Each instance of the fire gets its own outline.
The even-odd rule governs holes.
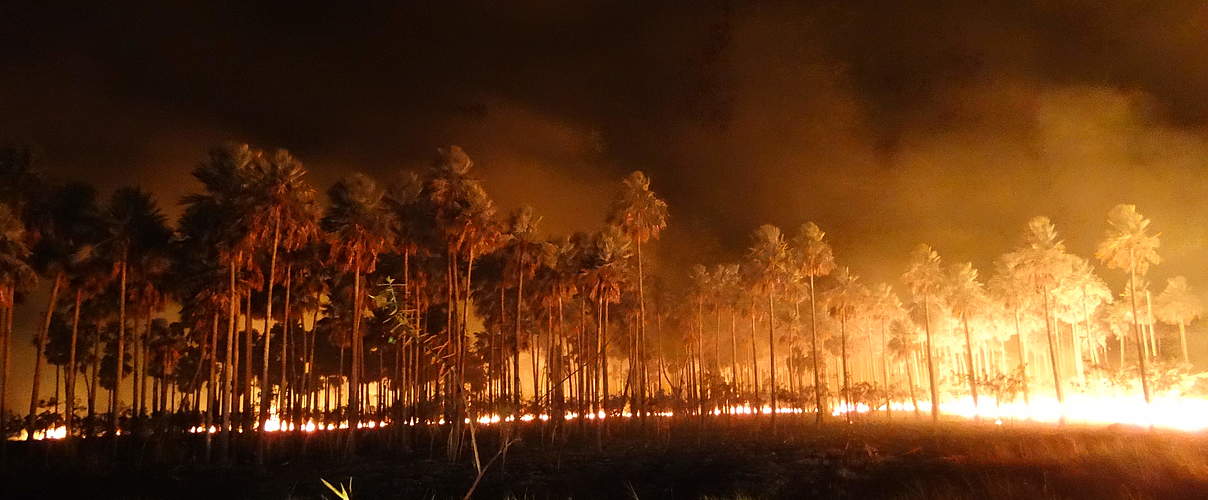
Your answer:
[[[1033,395],[1028,403],[1016,400],[999,402],[993,396],[982,396],[975,407],[970,396],[950,396],[942,400],[939,411],[944,416],[991,422],[996,425],[1024,422],[1055,424],[1064,423],[1097,426],[1118,424],[1188,432],[1208,431],[1208,398],[1190,397],[1175,390],[1156,395],[1148,406],[1141,395],[1120,391],[1094,394],[1071,393],[1062,405],[1052,396]],[[351,428],[350,422],[322,423],[311,419],[301,424],[282,420],[273,410],[264,424],[265,432],[288,432],[298,430],[309,433]],[[484,414],[472,417],[475,424],[484,426],[515,422],[549,421],[553,417],[547,413],[519,415]],[[704,410],[706,414],[716,416],[728,415],[741,416],[771,415],[773,411],[769,405],[755,406],[743,404]],[[831,415],[858,414],[876,414],[885,410],[884,404],[875,405],[843,403],[832,409]],[[608,418],[633,418],[636,414],[626,409],[609,416],[602,410],[581,415],[574,411],[563,414],[564,420],[602,420]],[[67,438],[66,427],[59,426],[46,431],[34,431],[33,440]],[[889,406],[892,412],[904,415],[914,414],[914,405],[907,401],[892,401]],[[391,426],[390,420],[367,420],[357,424],[357,429],[377,429]],[[447,421],[442,417],[434,420],[409,419],[400,425],[444,425]],[[774,411],[780,415],[813,413],[812,408],[780,407]],[[218,425],[190,427],[190,433],[217,433],[221,431]],[[668,418],[676,415],[671,411],[655,411],[648,414],[653,417]],[[931,408],[929,402],[919,401],[918,412],[929,415]],[[25,440],[27,431],[23,430],[9,440]],[[686,415],[695,415],[696,411],[686,411]],[[463,421],[470,423],[471,417]]]

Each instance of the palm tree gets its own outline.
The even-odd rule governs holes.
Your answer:
[[[433,217],[438,240],[443,244],[446,259],[447,315],[447,335],[455,355],[454,365],[446,380],[448,405],[453,411],[449,439],[448,456],[451,461],[461,453],[462,414],[465,410],[464,393],[464,372],[473,266],[476,258],[492,250],[502,242],[502,233],[495,219],[495,206],[480,180],[471,173],[475,162],[458,146],[438,150],[438,156],[429,172],[420,195]],[[464,282],[459,268],[464,262]]]
[[[637,265],[638,319],[638,335],[635,344],[639,346],[644,345],[646,334],[645,303],[643,286],[644,280],[642,246],[648,240],[658,238],[660,232],[666,228],[668,216],[668,205],[650,190],[650,180],[640,171],[635,171],[623,180],[620,196],[615,200],[608,222],[618,225],[634,243]],[[645,384],[643,379],[636,386],[637,391],[636,399],[638,403],[636,410],[640,416],[644,414],[645,397],[644,390]],[[644,350],[639,350],[637,364],[642,367],[640,373],[645,373],[646,358]]]
[[[1007,259],[1041,299],[1046,335],[1049,347],[1049,358],[1053,376],[1054,387],[1059,406],[1064,404],[1064,394],[1056,343],[1053,327],[1051,299],[1053,292],[1073,271],[1074,258],[1065,252],[1065,245],[1058,237],[1054,226],[1047,217],[1037,216],[1030,219],[1024,238],[1024,246],[1010,255]]]
[[[204,273],[198,275],[214,281],[213,286],[227,289],[224,303],[227,313],[227,330],[224,349],[221,389],[222,425],[221,445],[224,458],[229,447],[235,382],[234,355],[237,334],[236,327],[240,299],[244,291],[237,286],[237,273],[250,258],[259,234],[251,223],[252,216],[249,209],[252,204],[247,195],[247,188],[252,178],[252,169],[262,153],[245,144],[230,144],[209,150],[206,159],[191,174],[204,186],[204,192],[186,197],[182,202],[186,207],[181,226],[192,226],[192,231],[185,229],[187,239],[195,242],[198,254],[213,256],[214,274]],[[212,348],[217,349],[217,311],[214,311]],[[215,367],[216,350],[212,355],[211,372]],[[209,450],[209,438],[207,432],[207,457]],[[193,223],[185,224],[192,217]]]
[[[1018,372],[1021,378],[1021,384],[1025,405],[1030,405],[1029,373],[1028,366],[1030,356],[1028,338],[1031,331],[1022,328],[1021,312],[1034,307],[1033,298],[1035,294],[1022,266],[1017,262],[1022,256],[1017,252],[1003,255],[995,261],[995,274],[989,281],[988,288],[992,297],[1011,312],[1017,341]],[[1032,318],[1031,314],[1025,317]]]
[[[739,264],[717,264],[712,272],[713,284],[715,294],[716,306],[719,310],[723,307],[728,310],[730,319],[730,332],[731,350],[730,361],[731,367],[729,384],[733,392],[737,391],[738,358],[737,345],[736,318],[735,310],[737,306],[739,292],[738,288],[741,277]],[[718,360],[718,370],[720,373],[720,352],[721,348],[720,333],[718,333],[718,338],[715,343]],[[720,311],[718,317],[720,323]],[[727,407],[731,406],[727,402]]]
[[[271,329],[269,324],[273,317],[273,296],[275,279],[278,272],[278,250],[294,251],[315,236],[318,209],[315,200],[315,191],[305,180],[306,171],[301,162],[285,150],[278,150],[271,156],[265,155],[253,164],[252,183],[249,189],[249,198],[256,205],[249,211],[254,217],[252,227],[271,228],[269,271],[267,277],[265,311],[259,423],[261,430],[268,418],[271,388],[269,381],[269,356],[271,344]],[[263,446],[265,437],[262,432],[260,443],[262,453],[257,455],[257,460],[263,460]],[[282,394],[284,390],[285,379],[281,378]]]
[[[917,398],[915,391],[914,368],[917,359],[919,330],[907,314],[901,314],[897,319],[890,323],[890,339],[887,346],[895,359],[905,365],[907,376],[908,391],[916,418],[920,415]]]
[[[844,413],[847,421],[851,422],[851,413],[855,411],[855,404],[852,400],[852,395],[850,383],[850,372],[848,368],[848,355],[847,326],[849,318],[855,311],[858,303],[862,301],[867,292],[859,282],[859,277],[852,273],[847,266],[839,266],[835,274],[835,286],[826,293],[826,300],[830,307],[832,315],[838,318],[840,327],[841,378],[843,385],[843,399],[847,407]]]
[[[816,423],[821,423],[824,416],[823,397],[825,387],[819,373],[818,361],[820,354],[818,347],[816,309],[816,278],[828,275],[836,267],[832,248],[826,240],[826,235],[814,222],[808,222],[799,229],[792,245],[799,271],[809,279],[811,326],[811,347],[813,367]]]
[[[113,397],[115,412],[120,408],[121,387],[124,376],[123,363],[125,359],[128,293],[129,279],[133,262],[137,267],[149,253],[165,247],[172,234],[152,194],[138,188],[126,187],[114,192],[109,202],[106,215],[109,226],[109,236],[102,242],[119,283],[119,310],[116,336],[115,379]],[[115,434],[118,429],[119,413],[112,415],[111,429]],[[142,269],[133,269],[138,273]]]
[[[600,393],[597,409],[604,412],[606,416],[612,415],[608,399],[610,394],[607,350],[610,342],[608,337],[609,305],[621,301],[621,293],[629,273],[626,266],[632,253],[632,243],[627,236],[618,226],[609,225],[594,236],[591,246],[585,258],[582,272],[588,287],[587,297],[596,302],[596,346],[593,358],[596,360],[595,373]],[[601,446],[602,436],[607,419],[597,427],[597,447]]]
[[[509,240],[507,251],[514,257],[514,261],[504,268],[511,268],[515,277],[516,288],[515,309],[513,317],[512,352],[512,367],[513,387],[512,402],[518,412],[521,404],[519,359],[521,330],[523,314],[525,280],[533,276],[540,264],[539,255],[541,244],[537,239],[538,229],[542,218],[535,215],[532,208],[526,205],[521,207],[510,216],[507,225],[507,233]]]
[[[891,322],[895,321],[904,316],[903,306],[900,299],[889,284],[881,283],[873,287],[870,296],[871,306],[870,311],[872,320],[878,323],[880,332],[881,362],[882,376],[886,399],[885,403],[887,419],[892,417],[889,375],[888,368],[889,347],[886,338],[887,325]]]
[[[939,254],[927,244],[921,244],[912,252],[910,265],[902,277],[902,281],[907,285],[916,304],[921,302],[923,306],[924,325],[926,337],[926,353],[931,400],[931,410],[933,422],[938,422],[939,414],[939,398],[933,357],[934,353],[931,328],[931,300],[941,292],[944,280]]]
[[[0,314],[0,363],[3,367],[0,371],[0,423],[6,419],[5,399],[8,377],[10,370],[10,360],[9,356],[11,348],[12,326],[17,293],[26,290],[36,282],[37,275],[26,261],[29,253],[24,225],[5,203],[0,203]],[[3,434],[0,430],[0,438],[4,438]]]
[[[776,352],[774,338],[775,328],[774,299],[777,289],[781,284],[787,270],[788,260],[788,247],[780,229],[774,225],[765,224],[756,229],[752,236],[752,244],[748,251],[748,257],[753,264],[758,276],[758,286],[767,298],[769,355],[770,369],[770,396],[772,408],[772,423],[774,431],[777,409]]]
[[[1120,204],[1114,207],[1108,214],[1109,227],[1103,240],[1096,249],[1096,257],[1110,268],[1125,270],[1128,274],[1131,305],[1133,313],[1133,323],[1134,337],[1138,347],[1140,374],[1144,395],[1147,405],[1151,400],[1151,393],[1147,374],[1146,357],[1142,343],[1136,303],[1136,280],[1138,275],[1144,275],[1148,270],[1149,266],[1158,264],[1160,260],[1157,250],[1160,245],[1159,235],[1149,234],[1150,221],[1137,212],[1135,205]]]
[[[690,353],[689,362],[692,367],[690,371],[692,383],[692,397],[696,399],[698,413],[703,419],[704,407],[704,397],[702,385],[703,381],[703,338],[704,334],[703,317],[704,304],[710,298],[713,287],[713,277],[704,265],[697,264],[692,267],[688,277],[691,288],[691,296],[696,305],[694,335],[689,347]]]
[[[968,382],[972,397],[976,419],[979,406],[976,376],[971,335],[969,325],[969,316],[988,307],[988,299],[984,291],[984,287],[978,278],[978,271],[968,262],[954,266],[951,270],[947,293],[946,302],[962,323],[965,343],[965,358]]]
[[[1055,316],[1070,325],[1073,338],[1071,356],[1074,362],[1075,374],[1078,380],[1085,380],[1085,371],[1083,365],[1082,342],[1075,333],[1074,325],[1081,323],[1088,343],[1092,346],[1091,353],[1093,359],[1097,358],[1097,341],[1093,336],[1091,317],[1103,304],[1111,303],[1113,298],[1111,291],[1103,280],[1095,274],[1093,266],[1084,258],[1071,256],[1071,270],[1054,291]]]
[[[1184,276],[1177,276],[1168,280],[1166,289],[1157,297],[1156,315],[1163,322],[1177,325],[1179,329],[1181,351],[1184,363],[1190,363],[1188,353],[1185,327],[1203,314],[1203,304],[1199,297],[1193,293]]]
[[[29,222],[38,228],[31,263],[39,274],[52,279],[52,286],[41,328],[35,339],[36,352],[29,414],[26,421],[27,439],[32,439],[41,380],[42,356],[44,352],[51,321],[54,315],[62,287],[87,258],[92,246],[101,238],[101,223],[95,189],[81,182],[52,187],[46,197],[31,202],[28,208]]]
[[[128,290],[128,300],[135,313],[135,326],[132,330],[132,352],[134,360],[133,397],[132,408],[135,417],[134,424],[140,426],[146,409],[146,382],[147,340],[154,314],[162,310],[166,302],[165,293],[168,287],[169,273],[171,269],[171,244],[172,231],[165,226],[155,228],[148,226],[156,234],[148,234],[140,240],[139,250],[128,264],[130,275]],[[137,321],[141,318],[144,325],[141,335],[137,327]]]
[[[89,299],[101,293],[109,284],[112,278],[111,273],[105,263],[90,255],[75,265],[69,285],[75,292],[69,351],[67,366],[71,368],[67,375],[65,390],[66,394],[65,427],[67,438],[73,437],[76,382],[78,369],[77,364],[82,358],[78,356],[77,345],[80,339],[81,311],[84,299]]]
[[[360,393],[360,381],[364,360],[361,320],[364,311],[362,275],[373,272],[378,254],[386,249],[390,221],[382,204],[383,193],[371,179],[361,174],[354,174],[339,181],[328,190],[330,204],[322,223],[322,228],[331,235],[331,260],[343,272],[351,272],[354,278],[351,321],[352,361],[350,383],[350,428],[349,453],[355,452],[355,430],[360,421],[361,402]]]

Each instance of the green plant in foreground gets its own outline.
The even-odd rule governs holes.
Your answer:
[[[320,478],[321,482],[341,500],[351,500],[352,496],[352,490],[351,486],[352,482],[352,478],[350,476],[347,486],[341,483],[339,485],[339,490],[329,482],[324,479]]]

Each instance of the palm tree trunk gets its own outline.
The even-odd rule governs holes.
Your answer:
[[[462,317],[459,326],[461,338],[460,342],[461,350],[458,369],[458,391],[460,402],[460,409],[463,414],[466,410],[464,389],[465,377],[465,367],[467,352],[469,314],[471,297],[473,268],[476,258],[472,245],[468,251],[465,275],[465,285],[462,291],[463,295],[461,309]]]
[[[1190,364],[1189,359],[1187,345],[1185,326],[1185,322],[1181,317],[1177,323],[1179,328],[1180,342],[1182,356],[1184,364]]]
[[[1136,302],[1135,272],[1135,261],[1130,248],[1130,264],[1129,281],[1131,305],[1133,316],[1134,335],[1136,339],[1138,350],[1140,374],[1144,396],[1147,406],[1151,401],[1151,394],[1148,379],[1146,360],[1146,353],[1142,341]]]
[[[915,360],[917,353],[915,352],[910,352],[904,362],[906,370],[909,393],[915,418],[920,418],[920,410],[917,399],[915,378],[914,374]]]
[[[739,389],[738,384],[738,364],[737,343],[736,312],[732,306],[728,309],[730,321],[731,353],[731,374],[730,379],[731,393],[736,395]],[[729,401],[729,405],[733,406],[733,401]]]
[[[514,411],[519,412],[520,408],[520,398],[519,343],[521,328],[521,319],[523,298],[524,274],[523,267],[524,255],[522,249],[517,256],[517,285],[516,300],[514,320],[514,329],[512,341],[512,391]]]
[[[609,303],[607,299],[602,299],[603,305],[602,320],[600,326],[600,340],[601,347],[599,352],[601,367],[602,406],[606,417],[610,417],[609,398],[610,393],[609,386],[608,356],[607,352],[608,344],[609,310]]]
[[[1015,327],[1018,345],[1019,366],[1021,377],[1021,383],[1025,406],[1030,406],[1030,400],[1029,379],[1027,365],[1028,367],[1028,346],[1025,335],[1020,326],[1019,313],[1018,304],[1013,309]]]
[[[6,290],[8,299],[10,303],[0,308],[0,419],[6,418],[6,406],[7,386],[10,370],[10,349],[12,326],[13,310],[15,302],[15,286],[9,285]],[[8,446],[0,444],[0,464],[6,464]]]
[[[120,268],[119,303],[119,315],[117,333],[117,343],[115,369],[114,388],[111,395],[111,434],[116,436],[119,426],[121,384],[123,377],[124,367],[126,315],[127,261],[125,251],[119,264]]]
[[[595,379],[593,389],[595,393],[593,398],[594,406],[593,410],[596,414],[596,441],[597,449],[602,449],[602,438],[604,423],[599,417],[602,415],[607,418],[607,370],[603,327],[605,322],[604,309],[604,300],[602,294],[597,297],[596,343],[595,368],[593,374]],[[604,392],[599,391],[602,385]]]
[[[25,439],[32,440],[36,422],[38,398],[41,380],[41,374],[46,341],[63,279],[63,272],[58,272],[55,276],[43,322],[36,340],[34,358],[34,367],[30,402],[26,425],[27,434]]]
[[[636,353],[641,361],[641,373],[645,374],[646,369],[644,359],[644,341],[646,337],[645,303],[644,300],[644,279],[642,249],[642,242],[640,238],[636,240],[636,251],[638,286],[639,312],[638,329]],[[639,418],[644,417],[645,401],[645,385],[644,381],[639,381],[636,399],[636,408]]]
[[[938,422],[940,405],[934,363],[933,354],[932,336],[930,326],[929,299],[929,295],[924,295],[924,317],[926,341],[926,356],[931,399],[931,410],[933,422]]]
[[[979,416],[978,412],[979,404],[976,382],[976,371],[973,357],[970,330],[968,324],[967,314],[961,313],[961,319],[964,333],[967,370],[967,377],[972,397],[974,409],[974,421],[978,420]]]
[[[778,390],[777,381],[776,353],[774,334],[774,294],[769,287],[768,296],[768,329],[769,349],[770,371],[770,391],[771,407],[772,411],[771,416],[771,421],[773,432],[776,432],[776,417],[778,406],[777,394]]]
[[[704,393],[702,371],[703,373],[702,361],[703,355],[702,348],[703,344],[702,340],[703,334],[703,300],[698,298],[697,305],[697,329],[695,337],[695,351],[694,362],[695,368],[692,374],[695,389],[694,394],[698,415],[703,418],[704,408]]]
[[[242,260],[242,254],[238,253],[229,263],[228,328],[223,371],[223,380],[222,389],[225,393],[222,406],[222,433],[220,441],[220,454],[223,460],[228,459],[232,427],[231,412],[234,402],[235,372],[233,364],[234,348],[236,341],[236,327],[239,304],[239,295],[236,288],[236,270],[238,262]]]
[[[265,314],[263,332],[263,348],[260,398],[259,427],[261,434],[259,445],[260,451],[257,455],[257,463],[263,463],[263,457],[267,436],[265,432],[265,424],[268,418],[270,407],[272,391],[269,376],[271,336],[270,323],[272,319],[274,285],[280,238],[281,217],[278,213],[275,218],[272,244],[270,252],[270,264],[267,280]],[[284,385],[284,377],[280,382]]]
[[[214,420],[215,407],[221,396],[220,392],[216,392],[217,376],[217,350],[219,311],[214,311],[211,320],[211,332],[209,344],[209,371],[206,389],[206,411],[204,423],[205,449],[205,458],[207,463],[211,461],[212,445],[212,428]],[[195,397],[195,403],[200,403]]]
[[[750,313],[750,320],[751,324],[750,333],[751,357],[751,370],[752,376],[753,398],[756,407],[757,415],[762,406],[759,401],[759,378],[757,354],[756,337],[757,324],[756,317],[756,306],[752,302]]]
[[[87,413],[86,420],[88,424],[86,431],[86,435],[91,437],[95,431],[96,424],[95,420],[96,416],[96,399],[98,391],[98,375],[100,371],[102,336],[101,328],[98,324],[94,336],[92,354],[88,384],[88,390]],[[0,410],[0,414],[4,413]]]
[[[241,385],[240,428],[249,433],[256,418],[256,405],[253,400],[252,377],[253,369],[255,365],[253,324],[252,291],[250,286],[244,296],[246,302],[243,312],[244,320],[243,345],[242,356],[238,357],[239,363],[243,370],[243,376]]]
[[[298,412],[295,403],[297,397],[296,380],[292,377],[287,377],[287,367],[293,367],[288,361],[297,359],[296,353],[289,355],[291,346],[296,347],[296,340],[291,338],[292,318],[291,314],[292,282],[292,262],[286,266],[283,324],[282,351],[280,365],[280,376],[279,381],[281,389],[277,401],[277,411],[280,419],[287,405],[290,409],[289,416],[290,420],[296,424],[295,428],[300,430],[301,426],[297,419]],[[286,396],[287,383],[290,390],[291,397],[287,400]]]
[[[65,413],[65,435],[69,440],[73,435],[76,387],[77,363],[77,353],[78,331],[82,298],[82,289],[77,287],[75,295],[69,352],[68,371],[66,380],[65,395],[66,404]]]
[[[1156,335],[1155,326],[1156,323],[1154,319],[1151,294],[1149,290],[1146,290],[1147,323],[1153,347],[1153,350],[1151,355],[1157,359],[1160,359],[1161,345],[1161,339]]]
[[[1057,356],[1054,336],[1052,330],[1052,323],[1049,302],[1049,293],[1047,288],[1042,288],[1042,297],[1044,304],[1044,310],[1049,349],[1050,359],[1053,374],[1056,396],[1058,400],[1058,405],[1062,407],[1062,413],[1061,422],[1064,422],[1064,395],[1059,372],[1059,360]]]
[[[352,341],[352,357],[349,395],[350,400],[349,438],[347,451],[350,456],[356,453],[356,441],[357,427],[360,422],[361,401],[360,394],[360,385],[361,365],[363,361],[362,342],[360,329],[361,317],[361,272],[360,257],[359,252],[354,258],[354,294],[353,301],[351,343]]]
[[[885,332],[886,328],[884,318],[880,323],[880,333],[881,355],[882,373],[885,391],[886,416],[888,420],[892,420],[892,412],[891,407],[892,401],[892,397],[890,393],[890,387],[888,369],[888,347],[886,341]]]
[[[847,318],[846,305],[844,305],[840,317],[841,343],[841,363],[843,390],[843,395],[842,399],[846,407],[844,410],[844,415],[847,422],[851,424],[852,418],[852,413],[855,409],[855,404],[851,401],[850,378],[850,373],[848,367],[847,340],[846,327]]]
[[[816,424],[820,425],[822,423],[824,416],[822,395],[823,391],[819,369],[819,354],[817,336],[816,305],[815,284],[815,277],[812,273],[809,276],[810,282],[811,324],[811,344],[814,388],[815,402],[815,416]]]

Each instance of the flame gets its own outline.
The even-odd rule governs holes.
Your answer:
[[[1208,431],[1208,398],[1192,397],[1173,390],[1155,395],[1148,405],[1140,395],[1120,390],[1069,394],[1063,405],[1051,396],[1032,395],[1028,404],[1018,400],[1000,401],[991,396],[983,396],[975,406],[970,396],[949,396],[941,401],[940,412],[944,416],[991,422],[998,426],[1020,422],[1049,423],[1068,423],[1098,426],[1118,424],[1190,432]],[[264,424],[265,432],[300,431],[310,433],[350,428],[350,422],[322,423],[311,419],[301,424],[282,420],[274,409]],[[548,421],[553,417],[548,413],[528,413],[519,415],[482,414],[472,418],[477,425],[491,425],[514,422]],[[755,406],[745,403],[731,406],[717,406],[705,410],[705,414],[716,416],[727,415],[739,416],[768,415],[774,413],[769,405]],[[843,403],[832,409],[832,416],[884,412],[885,404]],[[562,416],[567,420],[585,419],[632,418],[634,413],[625,409],[610,415],[601,410],[581,415],[575,412],[567,412]],[[66,427],[59,426],[48,430],[34,431],[33,440],[67,438]],[[913,414],[915,405],[906,401],[890,402],[890,410],[903,414]],[[392,425],[390,420],[367,420],[357,424],[357,429],[377,429]],[[435,420],[408,419],[399,425],[444,425],[447,421],[442,417]],[[813,408],[779,407],[776,414],[798,414],[813,413]],[[222,430],[218,425],[190,427],[190,433],[217,433]],[[651,411],[649,416],[664,418],[676,416],[673,411]],[[931,408],[929,402],[919,401],[918,412],[929,415]],[[23,430],[9,440],[25,440],[27,431]],[[685,415],[695,415],[696,411],[686,411]]]

